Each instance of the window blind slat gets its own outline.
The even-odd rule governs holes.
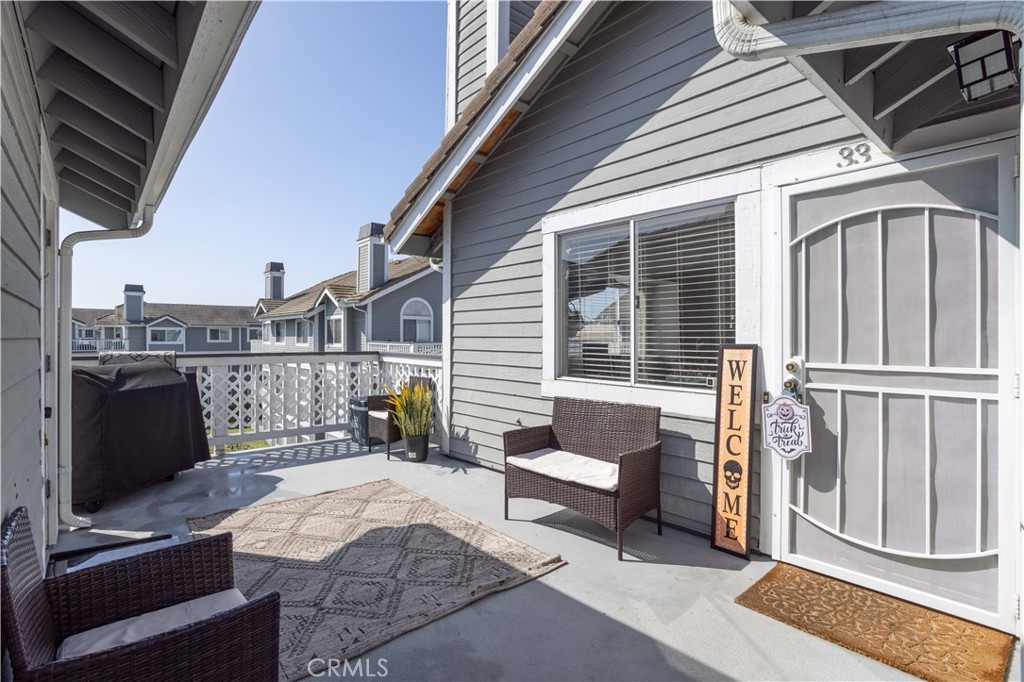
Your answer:
[[[565,316],[562,375],[629,382],[635,354],[637,384],[706,387],[713,385],[719,345],[735,340],[735,260],[733,206],[729,206],[688,212],[636,222],[637,282],[631,283],[630,228],[628,224],[581,231],[562,237],[560,271],[565,284],[563,296]],[[631,307],[635,300],[637,329],[631,329]]]

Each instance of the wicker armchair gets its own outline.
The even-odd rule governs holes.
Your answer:
[[[42,575],[25,506],[19,508],[4,522],[0,539],[0,605],[4,642],[9,651],[15,680],[65,680],[105,682],[116,680],[200,681],[251,680],[278,680],[279,594],[268,594],[199,621],[130,643],[92,653],[56,660],[59,645],[71,635],[232,588],[234,584],[231,538],[229,534],[202,539],[46,579]]]
[[[389,407],[387,395],[374,395],[368,397],[368,408],[369,412],[368,423],[369,447],[372,451],[373,439],[380,439],[387,447],[387,456],[390,460],[390,444],[401,440],[401,435],[392,413]],[[373,414],[375,412],[384,414],[380,416]]]
[[[663,534],[660,492],[660,408],[557,397],[554,401],[551,425],[518,429],[503,433],[506,463],[505,476],[505,518],[508,519],[508,499],[513,498],[538,499],[570,508],[592,519],[616,533],[618,559],[622,560],[623,530],[647,511],[656,510],[658,535]],[[581,456],[615,465],[600,467],[610,480],[605,488],[524,468],[548,455],[551,451],[561,451],[555,456]],[[532,456],[532,462],[524,461],[523,455]]]

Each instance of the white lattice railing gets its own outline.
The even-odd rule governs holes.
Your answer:
[[[382,384],[393,390],[413,377],[429,378],[432,382],[433,414],[433,435],[440,437],[443,431],[444,420],[442,382],[443,372],[441,358],[426,357],[420,358],[411,358],[407,356],[393,356],[381,353],[380,368]]]
[[[439,343],[410,343],[380,342],[368,341],[364,343],[366,352],[393,353],[404,353],[430,355],[440,356],[442,352],[442,345]]]
[[[442,423],[440,399],[442,374],[440,358],[418,358],[382,356],[376,353],[321,353],[317,354],[254,354],[191,356],[178,356],[178,370],[196,372],[201,402],[212,445],[281,438],[349,430],[349,399],[354,396],[384,393],[384,385],[393,389],[413,376],[429,377],[434,383],[435,435],[439,435]]]
[[[83,353],[94,354],[107,351],[120,351],[128,349],[126,340],[122,339],[83,339],[71,339],[71,349],[73,353]]]

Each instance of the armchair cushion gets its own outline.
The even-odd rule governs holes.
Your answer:
[[[507,464],[553,478],[611,492],[617,491],[619,484],[619,465],[585,456],[550,448],[544,448],[520,455],[509,456],[506,460]]]
[[[140,641],[149,637],[167,632],[175,628],[199,622],[209,617],[247,603],[246,599],[238,589],[233,588],[204,596],[157,610],[104,625],[70,636],[62,642],[57,652],[57,661],[79,656],[97,653],[120,646]]]

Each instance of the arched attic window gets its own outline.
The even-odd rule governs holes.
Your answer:
[[[433,314],[432,309],[428,302],[421,298],[411,298],[401,308],[401,342],[433,342]]]

